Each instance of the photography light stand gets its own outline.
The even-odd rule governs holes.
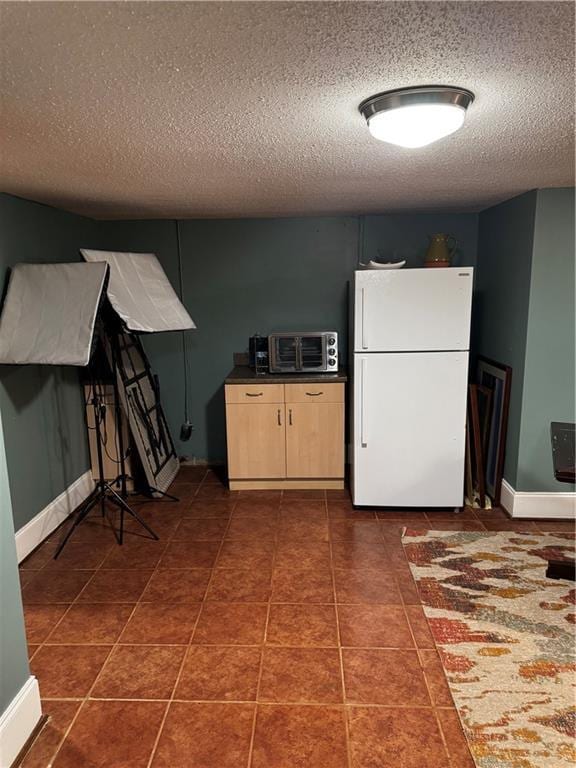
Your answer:
[[[10,270],[8,285],[0,313],[0,365],[74,366],[86,370],[91,387],[85,406],[88,415],[93,411],[96,442],[93,452],[99,473],[91,494],[72,514],[69,526],[56,552],[57,558],[76,529],[95,507],[106,517],[107,502],[120,510],[120,532],[113,531],[119,542],[123,542],[126,514],[132,517],[155,539],[159,538],[128,504],[126,437],[122,430],[128,426],[145,478],[141,488],[149,496],[178,500],[166,492],[179,471],[179,461],[159,396],[159,388],[138,335],[192,329],[196,326],[179,300],[154,254],[89,251],[81,249],[85,262],[17,264]],[[107,406],[102,386],[104,382],[112,384],[114,400],[108,407],[114,409],[116,458],[112,458],[107,451],[106,415]],[[104,477],[104,452],[118,465],[118,469]],[[74,296],[74,301],[62,301],[64,295]]]
[[[118,398],[118,391],[114,369],[112,373],[113,377],[114,406],[119,439],[119,448],[121,467],[120,475],[112,483],[107,481],[104,475],[102,422],[106,407],[102,401],[97,389],[98,374],[95,368],[93,359],[88,367],[90,375],[91,404],[93,409],[96,438],[96,446],[98,469],[98,479],[92,492],[82,505],[75,511],[73,522],[62,539],[54,555],[56,560],[66,544],[76,529],[85,519],[93,508],[100,505],[102,517],[106,517],[106,503],[110,502],[120,509],[120,524],[118,534],[114,533],[119,544],[123,544],[125,515],[129,515],[139,523],[150,535],[153,539],[158,540],[158,536],[152,529],[127,503],[126,478],[123,440],[122,435],[122,424],[117,422],[120,417]],[[119,494],[113,487],[118,481],[121,485]]]

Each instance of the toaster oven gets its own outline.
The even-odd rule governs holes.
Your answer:
[[[338,334],[332,330],[327,332],[273,333],[268,337],[269,359],[269,368],[272,373],[308,372],[338,372]]]

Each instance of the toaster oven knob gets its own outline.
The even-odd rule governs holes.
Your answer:
[[[329,359],[328,363],[330,364],[328,365],[334,366],[336,363],[337,362],[333,359]]]
[[[328,339],[328,343],[330,346],[334,346],[336,342],[335,338],[332,337]]]

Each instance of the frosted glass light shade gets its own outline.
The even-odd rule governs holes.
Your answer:
[[[366,120],[371,134],[377,139],[396,145],[409,148],[417,148],[425,146],[453,133],[463,125],[467,109],[474,100],[474,94],[467,89],[451,86],[439,85],[437,86],[422,86],[398,89],[377,94],[363,101],[359,106],[359,110]]]
[[[457,105],[451,104],[422,104],[401,107],[384,111],[371,116],[368,121],[369,131],[376,139],[407,148],[416,148],[425,146],[434,142],[455,132],[463,125],[465,117],[465,109]]]

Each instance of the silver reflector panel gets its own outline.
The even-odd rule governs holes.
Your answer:
[[[124,322],[129,330],[139,332],[177,331],[196,328],[195,324],[180,301],[155,254],[151,253],[130,253],[80,249],[83,256],[88,262],[107,262],[110,267],[110,277],[107,290],[108,297],[114,309]]]
[[[107,264],[64,263],[60,264],[16,264],[12,270],[0,323],[0,364],[41,364],[86,366],[90,358],[95,321],[108,268]]]

